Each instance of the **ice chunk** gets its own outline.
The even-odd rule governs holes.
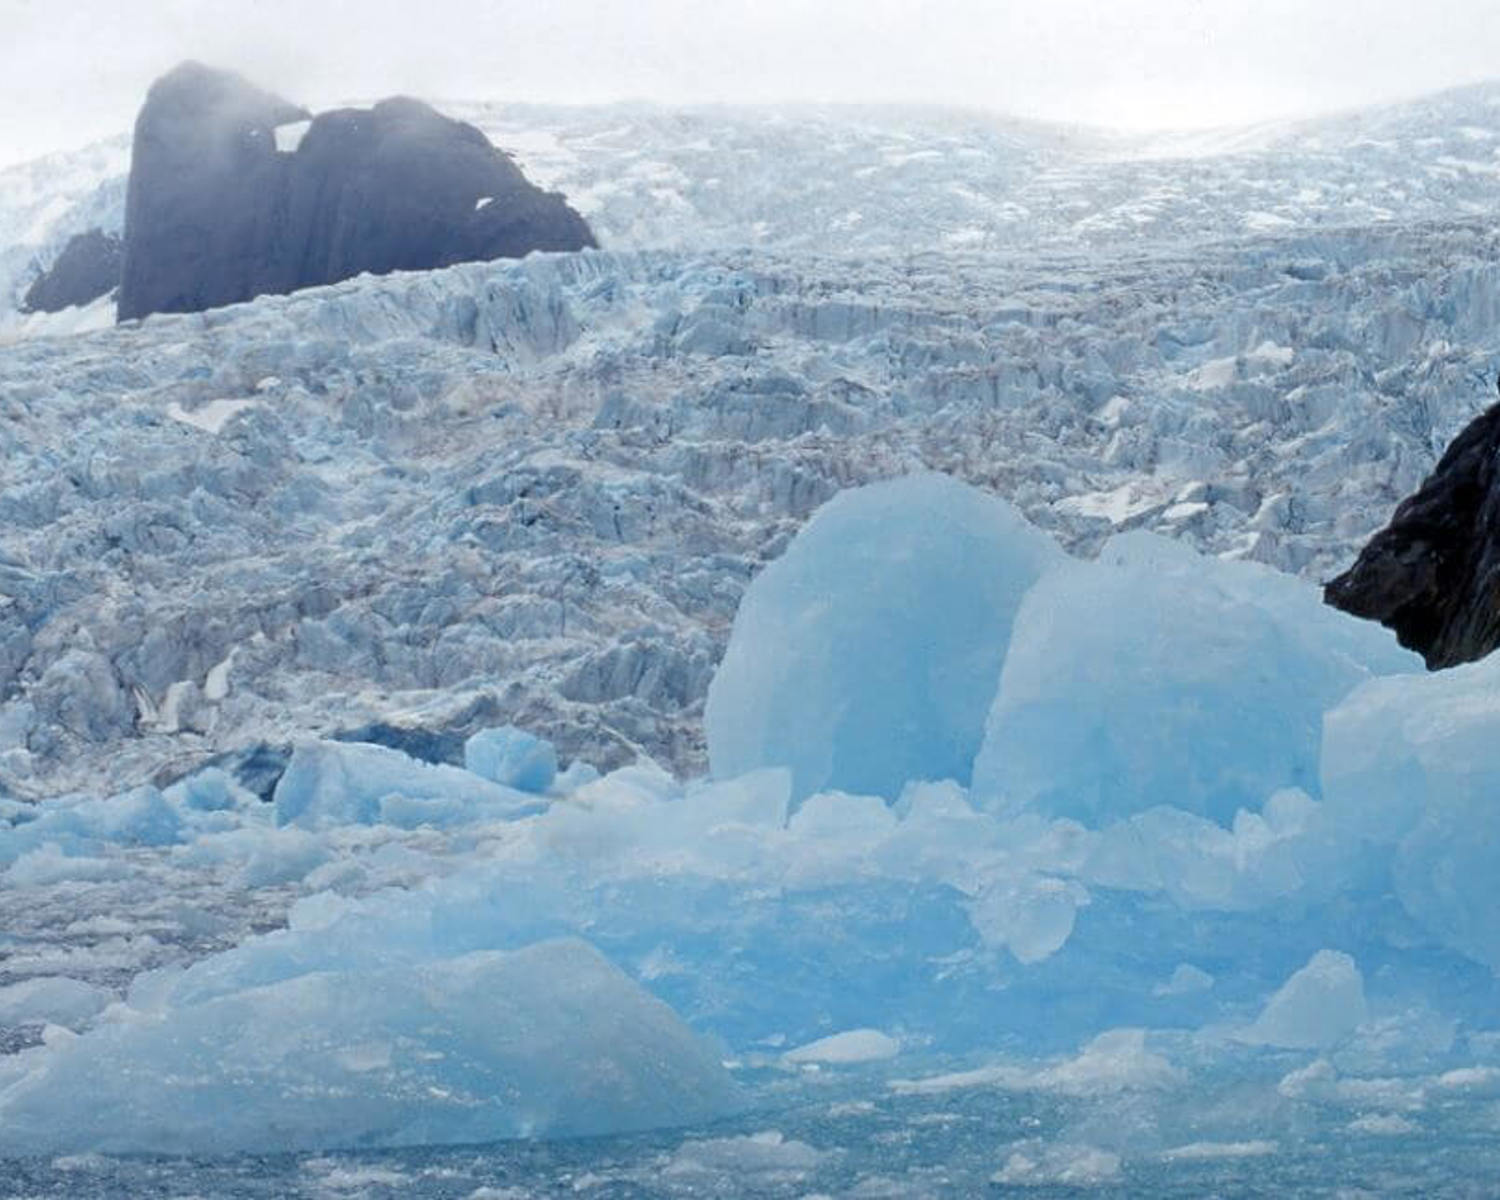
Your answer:
[[[663,1175],[689,1187],[694,1194],[719,1195],[741,1190],[748,1184],[757,1191],[798,1181],[834,1156],[801,1141],[788,1139],[778,1130],[769,1130],[749,1135],[692,1140],[683,1143],[662,1169]]]
[[[202,812],[218,812],[254,806],[258,798],[238,785],[228,773],[217,767],[208,767],[167,788],[164,794],[169,802],[182,805],[189,809]]]
[[[480,730],[467,740],[464,747],[464,765],[467,770],[480,777],[523,792],[544,793],[552,786],[558,772],[557,755],[551,743],[511,726]]]
[[[713,774],[725,779],[765,765],[792,768],[794,803],[820,790],[836,789],[894,800],[909,780],[951,778],[967,784],[1020,598],[1046,568],[1063,557],[1056,545],[1001,500],[942,475],[917,475],[842,493],[817,511],[780,559],[770,564],[750,586],[738,610],[725,657],[709,688],[704,722]]]
[[[130,874],[129,865],[116,859],[77,853],[65,853],[57,843],[47,842],[20,855],[3,874],[4,881],[14,887],[39,887],[66,881],[98,881],[125,878]]]
[[[870,1029],[857,1029],[829,1036],[786,1052],[782,1057],[788,1064],[851,1064],[885,1060],[900,1054],[901,1044],[898,1040],[878,1030]]]
[[[1159,984],[1153,988],[1153,994],[1159,996],[1176,996],[1208,991],[1213,987],[1215,981],[1212,975],[1189,963],[1182,963],[1177,966],[1169,980]]]
[[[1381,846],[1392,859],[1396,892],[1407,911],[1438,941],[1500,972],[1500,812],[1495,802],[1500,786],[1500,655],[1431,675],[1374,680],[1357,690],[1326,717],[1322,767],[1328,809],[1343,841]]]
[[[1418,1132],[1418,1126],[1413,1122],[1397,1114],[1369,1113],[1354,1119],[1346,1127],[1347,1132],[1375,1136],[1405,1136]]]
[[[377,954],[365,968],[308,971],[277,983],[147,1012],[130,1010],[74,1039],[34,1051],[30,1072],[0,1094],[0,1154],[29,1155],[86,1152],[226,1153],[475,1142],[514,1137],[602,1135],[714,1120],[736,1107],[735,1088],[709,1046],[584,942],[564,939],[511,952],[485,951],[429,962],[420,969],[380,966]]]
[[[1317,798],[1322,714],[1358,684],[1376,674],[1420,669],[1421,663],[1378,627],[1327,608],[1313,586],[1253,563],[1219,561],[1152,534],[1132,533],[1110,540],[1097,562],[1069,562],[1046,574],[1022,603],[974,776],[975,798],[1000,811],[1027,808],[1076,818],[1096,828],[1164,803],[1228,826],[1239,808],[1258,809],[1276,790],[1297,786]]]
[[[1346,1040],[1367,1017],[1362,977],[1352,957],[1342,952],[1321,949],[1271,997],[1258,1019],[1240,1036],[1247,1042],[1302,1049],[1322,1049]]]
[[[1077,1096],[1108,1094],[1122,1091],[1163,1089],[1181,1083],[1183,1076],[1167,1058],[1147,1048],[1145,1029],[1126,1028],[1109,1030],[1092,1039],[1077,1056],[1038,1073],[1035,1084],[1039,1089]]]
[[[68,850],[81,842],[97,842],[146,847],[172,845],[179,840],[184,826],[181,817],[157,789],[148,785],[111,797],[99,798],[63,797],[43,803],[33,819],[10,827],[0,826],[0,865],[51,843]]]
[[[1162,891],[1184,909],[1250,911],[1296,893],[1308,898],[1336,891],[1338,877],[1332,868],[1341,860],[1341,848],[1329,845],[1322,806],[1298,789],[1286,789],[1273,795],[1260,813],[1238,810],[1229,830],[1208,819],[1168,805],[1156,806],[1106,828],[1092,844],[1085,874],[1092,885],[1146,891]]]
[[[444,826],[485,819],[510,819],[545,807],[536,797],[508,788],[453,766],[423,763],[393,749],[369,744],[310,741],[297,747],[274,792],[277,822],[312,828],[385,822],[406,827],[425,825]]]
[[[1195,1142],[1179,1146],[1161,1153],[1162,1160],[1170,1162],[1194,1162],[1261,1157],[1277,1154],[1279,1148],[1276,1142],[1258,1139],[1238,1142]]]
[[[1076,1056],[1036,1070],[1007,1063],[921,1079],[892,1081],[891,1090],[902,1095],[929,1095],[976,1088],[992,1088],[1016,1092],[1036,1091],[1079,1097],[1165,1089],[1179,1084],[1184,1076],[1163,1056],[1147,1048],[1145,1030],[1126,1028],[1105,1031],[1090,1041]]]
[[[1087,891],[1074,881],[1039,876],[1007,880],[986,888],[970,906],[970,919],[987,945],[1007,947],[1021,964],[1036,964],[1057,952],[1067,941],[1073,930],[1078,910],[1090,901]]]
[[[1003,1167],[991,1177],[991,1182],[1004,1186],[1082,1188],[1114,1182],[1120,1175],[1123,1162],[1118,1154],[1089,1145],[1065,1143],[1051,1144],[1031,1138],[1013,1148]]]
[[[322,836],[295,827],[273,828],[262,825],[249,825],[243,828],[203,835],[182,854],[182,861],[195,864],[238,864],[234,880],[242,886],[256,888],[282,884],[302,879],[330,858],[330,849]]]
[[[30,979],[0,988],[0,1026],[46,1022],[77,1030],[82,1028],[115,998],[109,990],[66,977],[57,976]]]

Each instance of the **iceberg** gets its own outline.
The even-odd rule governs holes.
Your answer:
[[[764,766],[790,768],[794,803],[826,789],[895,799],[909,781],[922,779],[968,781],[1018,605],[1041,573],[1063,556],[1059,547],[1002,500],[942,475],[918,475],[844,492],[820,509],[785,551],[756,578],[740,603],[724,658],[708,690],[704,720],[712,773],[721,780]]]
[[[1422,671],[1420,658],[1400,648],[1386,631],[1328,609],[1311,585],[1255,563],[1216,561],[1151,533],[1138,532],[1111,538],[1096,561],[1071,561],[1046,574],[1022,602],[974,771],[974,795],[997,812],[1032,811],[1073,818],[1097,828],[1164,805],[1229,826],[1240,809],[1257,810],[1278,790],[1296,788],[1318,799],[1323,714],[1359,684],[1378,675]]]
[[[1368,1015],[1362,977],[1352,956],[1332,950],[1320,950],[1271,997],[1257,1021],[1241,1035],[1246,1041],[1289,1048],[1326,1049],[1350,1037]]]
[[[349,1146],[402,1146],[482,1142],[505,1138],[592,1136],[711,1121],[737,1109],[736,1089],[708,1045],[584,942],[569,940],[540,943],[514,952],[481,952],[426,962],[420,969],[382,967],[376,946],[362,968],[306,971],[273,984],[233,991],[194,1003],[119,1008],[88,1032],[21,1053],[24,1074],[0,1090],[0,1155],[132,1152],[215,1154]]]
[[[1327,803],[1338,823],[1343,841],[1361,844],[1367,858],[1389,871],[1402,907],[1428,935],[1500,973],[1500,842],[1496,829],[1500,774],[1500,657],[1495,656],[1436,674],[1371,680],[1327,714],[1324,724],[1322,776]]]

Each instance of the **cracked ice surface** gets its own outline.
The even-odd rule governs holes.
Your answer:
[[[373,280],[65,339],[21,342],[0,355],[1,516],[0,781],[21,795],[171,776],[229,747],[383,723],[453,730],[455,739],[499,718],[555,738],[563,755],[610,766],[643,750],[680,771],[702,767],[701,702],[745,583],[838,488],[929,467],[995,490],[1077,552],[1121,528],[1153,528],[1213,553],[1258,560],[1317,579],[1341,566],[1482,402],[1500,327],[1495,235],[1462,224],[1379,233],[1329,233],[1129,257],[990,260],[952,256],[858,262],[739,253],[588,253]],[[1079,502],[1125,490],[1138,499],[1127,506]],[[1312,255],[1323,265],[1317,281],[1292,268]]]

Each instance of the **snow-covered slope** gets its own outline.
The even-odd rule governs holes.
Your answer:
[[[1291,229],[1461,218],[1492,212],[1500,171],[1500,85],[1490,83],[1342,117],[1187,135],[1130,135],[1020,121],[958,110],[856,107],[668,108],[644,104],[577,107],[438,101],[443,111],[477,125],[543,186],[564,191],[610,250],[759,248],[788,252],[865,255],[941,250],[1095,249],[1161,239],[1196,241]],[[129,139],[117,140],[0,172],[0,331],[28,277],[54,258],[69,235],[93,225],[120,230]]]

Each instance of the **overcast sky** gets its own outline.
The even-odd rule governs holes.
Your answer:
[[[913,101],[969,105],[1020,115],[1135,128],[1204,126],[1345,108],[1500,76],[1500,0],[869,0],[244,0],[0,0],[0,163],[16,161],[128,129],[149,81],[187,56],[231,67],[294,100],[316,107],[349,98],[391,94],[589,102],[625,98],[676,101]]]

